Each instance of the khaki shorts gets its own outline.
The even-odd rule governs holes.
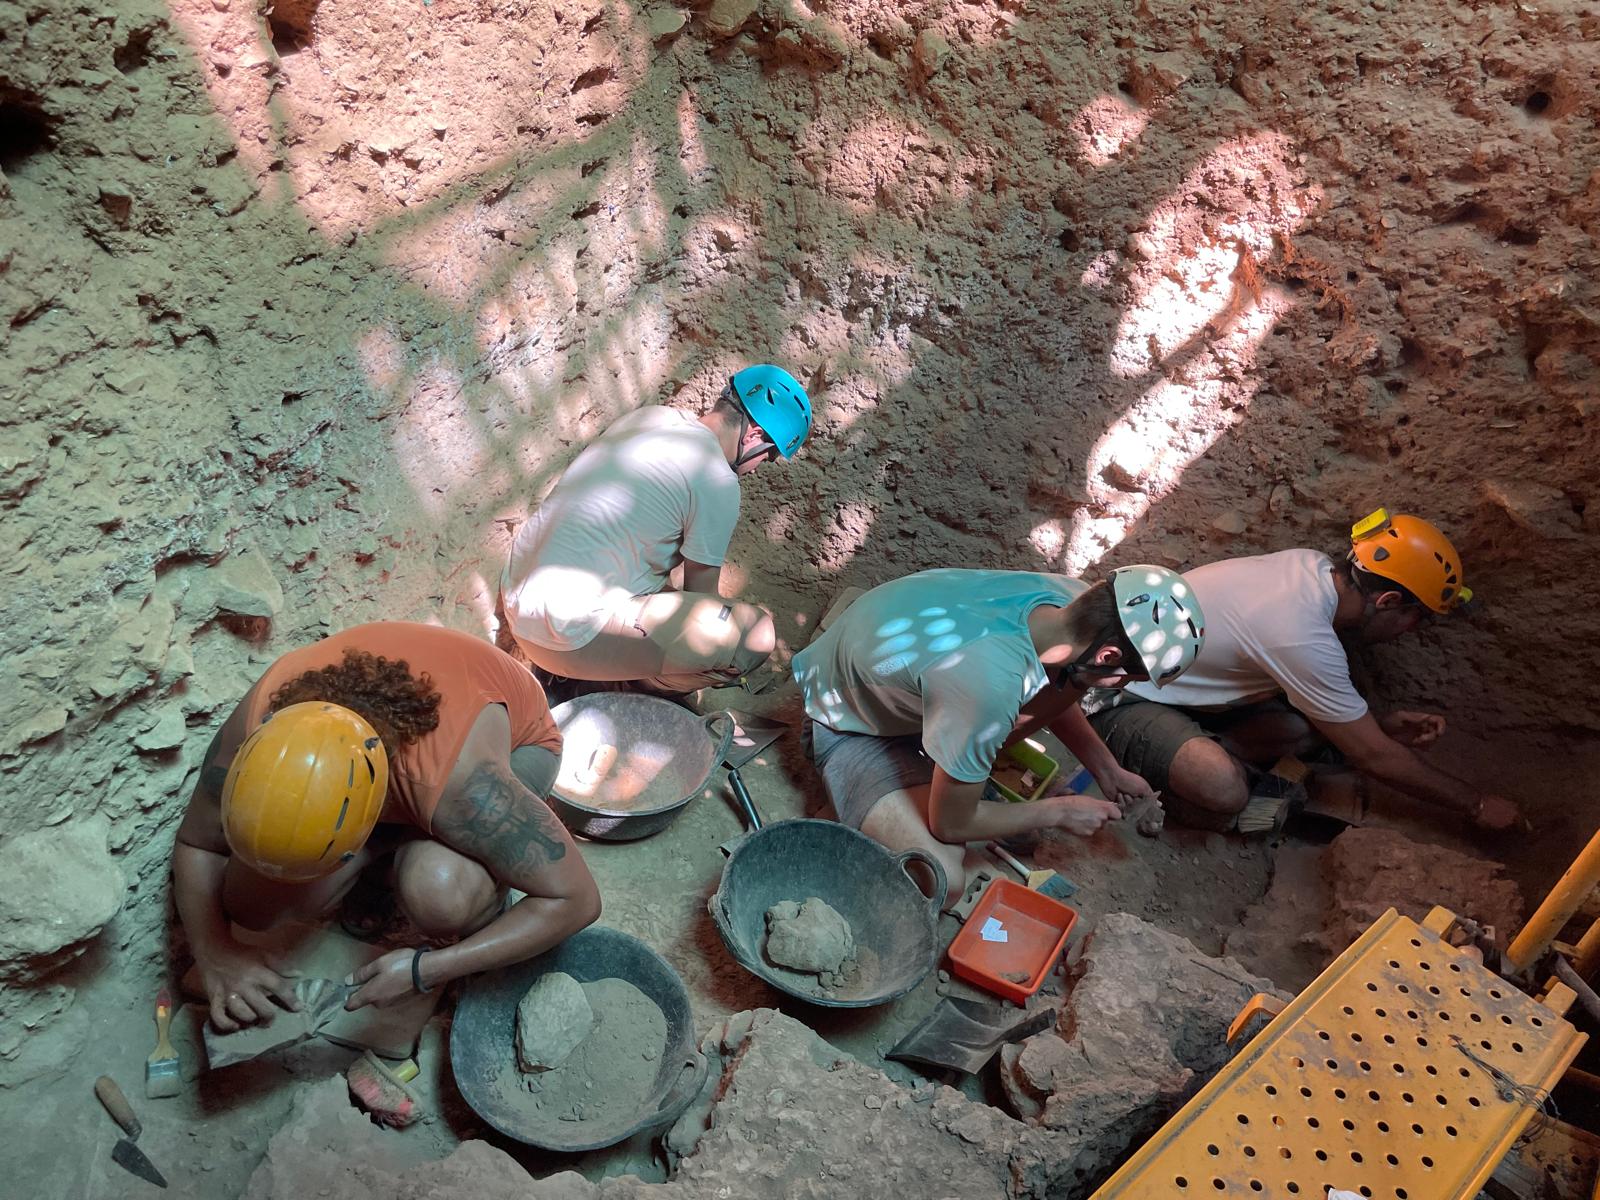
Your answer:
[[[920,736],[882,737],[836,731],[807,718],[802,729],[802,746],[822,776],[824,787],[840,823],[858,831],[877,802],[890,793],[932,784],[935,763],[922,751]]]
[[[1169,792],[1169,774],[1172,762],[1183,745],[1197,737],[1218,741],[1238,722],[1268,712],[1293,711],[1284,699],[1271,699],[1220,711],[1189,709],[1127,696],[1119,704],[1093,714],[1087,719],[1123,767],[1142,776],[1156,791]]]

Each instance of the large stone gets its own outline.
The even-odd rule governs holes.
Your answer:
[[[717,38],[729,38],[740,30],[759,7],[759,0],[715,0],[703,19],[708,33]]]
[[[1271,981],[1252,975],[1231,959],[1211,959],[1182,938],[1123,912],[1100,919],[1089,943],[1061,1027],[1069,1034],[1044,1033],[1003,1056],[1005,1089],[1039,1125],[1068,1136],[1075,1178],[1097,1180],[1158,1127],[1230,1057],[1224,1035],[1230,1022],[1253,993],[1275,991]]]
[[[551,972],[539,978],[520,1001],[516,1016],[516,1048],[519,1064],[525,1072],[543,1072],[557,1067],[566,1060],[590,1032],[594,1024],[594,1013],[582,986],[575,978],[563,972]]]
[[[766,953],[773,962],[800,971],[834,974],[855,952],[854,938],[848,922],[830,906],[816,897],[809,897],[803,902],[783,901],[769,909],[766,914],[768,929]]]
[[[210,612],[221,612],[244,616],[271,618],[279,614],[284,607],[284,594],[265,557],[254,547],[230,558],[204,574],[195,586],[204,589],[199,607]]]
[[[95,816],[13,837],[0,845],[0,976],[19,977],[41,975],[73,957],[120,909],[126,888],[122,874],[106,848],[110,825],[104,817]]]

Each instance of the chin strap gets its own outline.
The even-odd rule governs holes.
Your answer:
[[[768,440],[759,446],[748,451],[736,458],[731,464],[732,468],[736,471],[744,464],[754,459],[767,456],[776,448],[776,444]],[[735,445],[742,445],[746,434],[753,423],[748,414],[741,410],[741,424],[739,436]]]

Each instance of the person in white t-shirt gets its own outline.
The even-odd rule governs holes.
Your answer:
[[[794,659],[794,674],[804,696],[806,744],[839,820],[895,851],[921,849],[939,860],[946,874],[946,903],[958,901],[966,885],[966,844],[1055,828],[1087,836],[1121,813],[1120,805],[1150,795],[1145,779],[1119,766],[1085,719],[1078,702],[1091,685],[1114,688],[1138,678],[1169,686],[1191,663],[1204,635],[1203,618],[1181,577],[1163,567],[1133,566],[1096,585],[1054,574],[950,569],[924,571],[879,586],[861,595]],[[1107,800],[1067,794],[1016,804],[984,799],[985,788],[1000,749],[1048,726],[1092,773]]]
[[[1308,755],[1330,742],[1355,769],[1407,794],[1461,814],[1485,828],[1508,829],[1520,823],[1516,805],[1428,763],[1415,752],[1435,742],[1444,729],[1443,717],[1400,709],[1376,717],[1352,683],[1343,636],[1368,644],[1390,641],[1460,607],[1472,594],[1463,582],[1460,556],[1442,532],[1425,520],[1380,509],[1353,529],[1351,551],[1340,563],[1315,550],[1297,549],[1206,564],[1185,574],[1209,619],[1206,643],[1194,667],[1158,696],[1137,684],[1115,695],[1097,693],[1086,700],[1091,723],[1125,767],[1138,772],[1164,793],[1164,806],[1179,820],[1205,828],[1232,829],[1251,800],[1253,784],[1284,755]]]
[[[713,407],[701,417],[654,405],[624,415],[581,452],[516,537],[501,584],[502,602],[512,636],[532,664],[557,676],[596,681],[638,681],[655,690],[677,693],[732,683],[764,662],[776,645],[772,616],[756,605],[723,599],[719,593],[721,570],[741,504],[739,479],[768,461],[791,458],[810,432],[812,413],[809,397],[793,375],[775,366],[758,364],[735,373]],[[673,589],[671,574],[681,568],[682,588]]]

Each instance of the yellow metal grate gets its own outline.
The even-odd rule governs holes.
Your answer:
[[[1475,1195],[1585,1041],[1557,1012],[1529,998],[1424,927],[1390,909],[1336,960],[1096,1193],[1094,1199],[1168,1197],[1181,1200],[1231,1196],[1322,1199],[1330,1186],[1383,1200],[1434,1200]]]

